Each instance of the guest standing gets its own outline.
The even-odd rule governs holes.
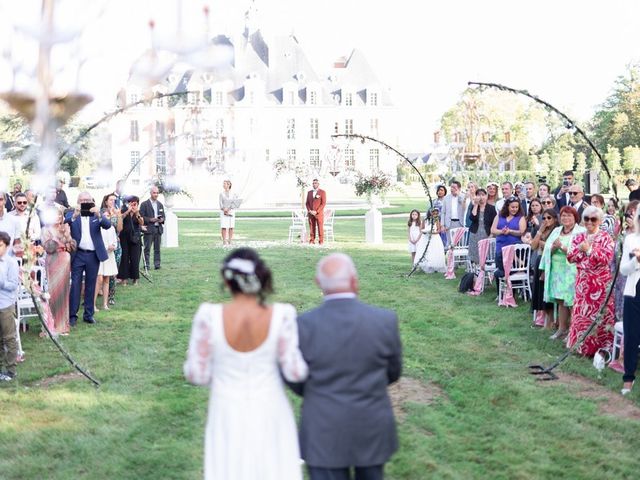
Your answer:
[[[103,241],[108,253],[108,257],[106,261],[101,262],[100,265],[97,278],[96,291],[93,304],[97,304],[97,297],[99,293],[102,295],[102,310],[109,310],[108,302],[109,288],[109,279],[118,274],[118,266],[115,257],[115,250],[117,249],[119,242],[115,227],[113,225],[108,230],[101,230]],[[94,311],[98,311],[97,306]]]
[[[54,321],[54,327],[57,334],[68,334],[70,329],[69,320],[70,281],[71,275],[71,254],[77,249],[77,243],[71,236],[70,228],[65,222],[61,210],[54,225],[46,226],[42,231],[42,244],[46,253],[45,260],[45,268],[48,284],[49,304]]]
[[[416,251],[416,246],[420,239],[422,235],[422,230],[424,227],[424,222],[421,221],[420,216],[420,212],[415,209],[410,212],[410,216],[408,222],[408,249],[411,255],[413,265],[415,259]]]
[[[448,235],[449,230],[463,226],[464,221],[464,217],[466,213],[465,208],[465,197],[461,190],[461,185],[459,181],[455,180],[450,183],[450,192],[443,200],[443,207],[440,213],[441,223],[441,231]]]
[[[72,260],[71,269],[70,312],[69,322],[71,326],[75,326],[77,322],[83,275],[85,284],[83,321],[90,324],[94,324],[94,297],[99,263],[107,259],[108,255],[101,236],[100,229],[107,229],[111,227],[111,222],[106,217],[101,215],[89,192],[82,192],[78,195],[77,206],[73,211],[67,212],[64,223],[70,224],[71,235],[77,244],[77,250]]]
[[[544,271],[544,301],[550,303],[556,303],[558,307],[558,330],[549,338],[554,339],[564,339],[569,334],[570,317],[575,295],[575,281],[577,272],[575,264],[567,262],[567,253],[573,237],[579,233],[584,232],[584,228],[578,225],[579,218],[575,209],[569,206],[565,206],[560,209],[560,226],[553,230],[546,241],[540,265],[540,269]]]
[[[123,286],[127,285],[128,280],[131,280],[133,285],[137,284],[139,279],[139,268],[141,249],[141,228],[144,222],[143,218],[139,212],[139,198],[136,196],[131,196],[121,210],[122,214],[122,223],[123,227],[119,236],[122,249],[122,255],[117,277]]]
[[[221,230],[221,235],[223,242],[223,246],[230,246],[232,241],[235,225],[235,211],[239,206],[239,201],[237,197],[230,192],[232,185],[231,181],[225,180],[223,183],[223,192],[220,193],[219,198]]]
[[[254,250],[243,248],[234,251],[225,258],[220,273],[225,286],[231,293],[232,299],[227,305],[203,303],[194,317],[187,359],[183,369],[188,382],[211,388],[205,437],[204,479],[255,480],[302,480],[302,475],[294,415],[285,391],[282,376],[288,381],[299,382],[307,378],[308,369],[298,347],[298,335],[295,308],[288,304],[265,305],[265,298],[272,290],[271,272]]]
[[[150,267],[150,252],[152,244],[154,253],[153,255],[154,267],[156,270],[161,268],[161,238],[163,231],[163,226],[165,219],[164,205],[158,201],[159,190],[157,186],[152,186],[150,190],[150,199],[143,202],[140,207],[140,213],[143,217],[146,230],[144,233],[144,249],[145,263]]]
[[[534,312],[543,312],[544,316],[544,323],[534,320],[534,326],[543,326],[546,328],[555,328],[555,320],[553,317],[553,303],[544,302],[544,287],[543,272],[540,268],[540,265],[546,242],[552,232],[558,225],[558,215],[554,208],[548,208],[543,212],[542,219],[542,223],[536,234],[531,241],[531,252],[532,250],[531,263],[533,265],[531,311]]]
[[[312,189],[307,194],[305,206],[308,213],[309,227],[309,243],[312,244],[315,242],[316,234],[317,229],[319,244],[323,245],[324,233],[323,225],[324,219],[324,209],[326,205],[326,192],[319,188],[319,183],[318,179],[313,179],[312,184]]]
[[[567,344],[570,349],[580,338],[587,329],[600,310],[606,300],[608,287],[612,277],[610,265],[614,254],[614,246],[613,241],[608,233],[600,229],[604,215],[602,210],[593,206],[589,206],[584,209],[582,219],[587,231],[574,236],[567,255],[567,260],[576,265],[577,271],[574,302],[572,312],[572,319]],[[594,334],[589,335],[578,349],[579,354],[592,357],[600,348],[610,349],[613,340],[614,314],[614,299],[612,295],[604,309],[603,316]]]
[[[620,392],[624,395],[630,393],[634,383],[638,360],[638,347],[640,343],[640,215],[634,215],[635,233],[631,233],[625,238],[620,268],[620,273],[626,275],[626,282],[624,292],[623,330],[624,334],[624,363],[623,388]]]
[[[479,259],[478,242],[491,236],[491,226],[496,215],[495,206],[487,204],[487,191],[481,188],[476,190],[475,198],[474,198],[470,215],[471,223],[469,229],[469,261],[476,265],[479,265]]]
[[[119,267],[122,254],[122,249],[120,244],[119,235],[123,228],[123,224],[121,208],[116,205],[117,199],[117,194],[114,192],[104,196],[101,206],[101,211],[110,221],[115,230],[117,237],[117,245],[114,254],[117,269]],[[111,275],[109,278],[108,305],[115,305],[116,281],[116,274]]]
[[[0,370],[0,381],[11,381],[18,375],[16,370],[18,353],[17,332],[15,313],[15,304],[20,283],[18,262],[14,257],[8,255],[10,244],[10,237],[6,232],[0,231]]]
[[[532,238],[537,234],[537,232],[541,225],[542,221],[542,205],[539,199],[534,198],[529,201],[528,206],[528,212],[526,215],[526,231],[530,233]]]

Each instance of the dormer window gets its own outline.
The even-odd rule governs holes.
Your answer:
[[[352,106],[353,104],[353,94],[351,93],[346,93],[345,96],[344,101],[344,105],[347,106]]]
[[[378,95],[376,92],[372,92],[368,94],[369,105],[372,106],[377,106],[378,104]]]
[[[129,96],[129,103],[132,104],[138,102],[139,98],[138,94],[136,93],[130,93]]]
[[[193,92],[189,92],[188,97],[188,103],[191,105],[195,105],[199,103],[200,97],[200,93],[199,91],[195,91]]]

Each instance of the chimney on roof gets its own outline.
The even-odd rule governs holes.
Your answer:
[[[339,57],[334,63],[334,68],[346,68],[347,58],[343,56],[341,57]]]

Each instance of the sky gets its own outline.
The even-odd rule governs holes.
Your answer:
[[[210,7],[210,33],[215,34],[243,28],[245,12],[252,2],[257,10],[256,22],[267,35],[294,33],[318,73],[327,72],[334,60],[356,48],[363,52],[384,86],[388,88],[406,123],[406,137],[430,140],[442,114],[456,102],[470,80],[500,83],[516,88],[527,89],[583,122],[588,120],[597,105],[606,98],[617,76],[623,73],[627,64],[640,60],[640,2],[632,0],[562,0],[511,1],[503,0],[446,0],[441,2],[361,0],[209,0],[111,0],[103,3],[83,0],[62,0],[57,3],[61,20],[68,28],[85,26],[82,37],[58,53],[59,77],[71,84],[76,66],[68,57],[71,51],[86,59],[80,75],[80,86],[97,98],[84,115],[91,117],[110,110],[118,88],[125,84],[132,61],[149,47],[148,20],[154,18],[158,36],[172,42],[178,17],[176,5],[181,4],[185,36],[204,34],[203,5]],[[0,0],[0,23],[18,19],[25,24],[38,12],[40,2],[36,0]],[[0,64],[0,90],[7,85],[7,61]],[[0,29],[0,44],[5,59],[7,50],[7,28]],[[14,36],[12,49],[19,50],[22,38]]]

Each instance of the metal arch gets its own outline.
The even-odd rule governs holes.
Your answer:
[[[336,138],[359,139],[363,143],[366,141],[377,143],[392,151],[410,165],[418,175],[422,183],[424,189],[429,201],[430,209],[433,207],[433,201],[429,187],[424,177],[419,170],[409,158],[394,147],[376,138],[360,134],[335,134],[330,137]],[[416,271],[418,267],[423,261],[427,253],[431,240],[431,236],[429,236],[425,250],[419,260],[415,262],[412,269],[406,277],[409,277]]]
[[[552,371],[561,364],[568,358],[572,352],[578,349],[595,328],[602,320],[604,316],[604,312],[612,295],[619,272],[622,250],[618,247],[618,255],[616,259],[616,269],[611,282],[610,286],[602,306],[587,329],[583,333],[576,343],[562,355],[551,365],[547,367],[540,364],[532,364],[528,366],[530,374],[540,375],[539,380],[557,380],[558,376]],[[516,94],[525,96],[542,105],[549,110],[557,114],[567,122],[566,127],[572,129],[582,137],[597,156],[608,177],[611,188],[614,194],[614,199],[618,200],[617,188],[613,178],[602,156],[593,143],[584,132],[572,119],[548,102],[532,94],[525,90],[520,90],[494,83],[476,82],[468,82],[469,87],[475,85],[481,88],[494,88]],[[620,247],[620,241],[617,246]]]

